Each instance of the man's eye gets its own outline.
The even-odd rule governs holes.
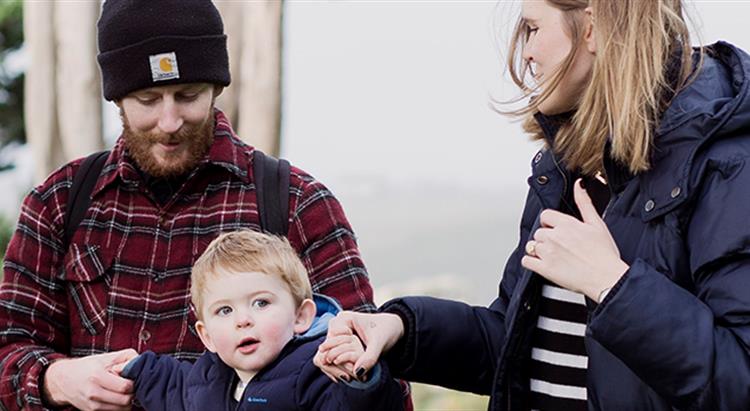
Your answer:
[[[140,97],[136,97],[136,99],[140,104],[145,105],[151,105],[155,103],[157,99],[156,98]]]
[[[197,99],[199,95],[199,93],[185,93],[178,95],[178,99],[185,101],[192,101]]]
[[[228,306],[224,306],[219,308],[216,311],[216,315],[222,316],[226,316],[232,313],[232,308]]]

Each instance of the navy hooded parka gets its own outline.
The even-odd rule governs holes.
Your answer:
[[[750,410],[750,91],[750,55],[729,44],[720,42],[706,48],[701,70],[694,80],[674,97],[656,130],[650,171],[633,176],[610,158],[605,158],[605,169],[612,194],[604,219],[629,269],[599,305],[587,299],[589,310],[586,343],[588,358],[587,387],[589,410]],[[390,301],[381,310],[398,313],[405,321],[406,335],[388,358],[395,376],[491,395],[490,410],[528,410],[529,377],[526,373],[542,278],[520,266],[525,244],[538,226],[542,209],[561,209],[561,201],[569,199],[574,177],[551,151],[543,149],[533,159],[530,187],[520,226],[520,242],[506,264],[497,299],[487,308],[426,297],[410,297]],[[552,118],[537,117],[549,141],[554,138],[555,128]]]

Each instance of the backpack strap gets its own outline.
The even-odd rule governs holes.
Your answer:
[[[288,232],[290,169],[290,165],[288,161],[270,156],[256,149],[253,155],[253,170],[256,189],[258,213],[262,230],[267,233],[282,236],[286,236]]]
[[[64,222],[64,226],[63,249],[67,248],[76,230],[80,224],[91,202],[91,194],[103,168],[105,162],[110,152],[109,150],[94,153],[85,158],[76,172],[70,188],[65,211]]]

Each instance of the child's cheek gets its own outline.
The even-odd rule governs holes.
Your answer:
[[[268,338],[270,338],[274,340],[278,340],[282,339],[283,335],[283,327],[282,327],[277,324],[270,323],[272,324],[268,324],[265,331]]]
[[[220,335],[214,338],[214,344],[221,359],[226,361],[224,357],[230,358],[236,347],[233,339],[228,335]]]
[[[279,351],[293,336],[289,330],[289,327],[285,327],[279,324],[268,324],[265,329],[265,336],[266,338],[274,341],[274,345],[279,347]]]

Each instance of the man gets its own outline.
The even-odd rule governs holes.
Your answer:
[[[99,61],[105,98],[119,105],[124,130],[106,161],[92,193],[91,204],[68,245],[63,238],[63,224],[70,187],[81,160],[64,165],[25,198],[16,231],[5,257],[4,280],[0,289],[0,409],[40,409],[72,406],[81,409],[130,409],[133,384],[108,370],[138,352],[150,350],[184,359],[196,359],[204,349],[193,327],[196,318],[189,308],[189,274],[192,265],[212,239],[224,232],[244,228],[259,229],[252,161],[253,149],[237,139],[225,115],[214,108],[215,97],[231,82],[222,20],[210,0],[106,0],[98,26]],[[314,290],[335,297],[346,309],[373,310],[371,287],[351,229],[337,200],[324,186],[298,168],[291,167],[288,238],[306,264]]]

